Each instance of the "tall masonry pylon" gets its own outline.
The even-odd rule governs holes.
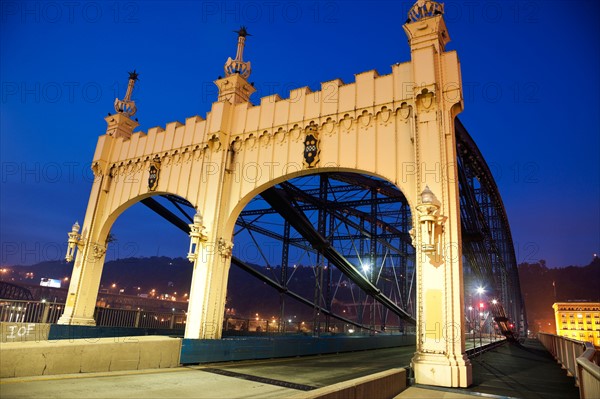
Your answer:
[[[416,208],[416,218],[420,220],[415,236],[420,238],[415,240],[417,272],[417,349],[412,361],[416,382],[422,384],[455,387],[467,387],[472,381],[471,365],[465,353],[464,320],[464,305],[461,228],[456,145],[454,119],[463,109],[459,62],[455,52],[445,52],[445,46],[450,40],[443,16],[443,5],[433,1],[419,0],[411,9],[404,29],[409,39],[417,116],[415,132],[415,161],[419,177],[416,191],[421,193],[421,202]],[[431,197],[432,191],[441,197],[441,203],[435,196]],[[433,237],[429,243],[427,237]]]
[[[321,91],[312,92],[307,86],[292,90],[288,99],[271,94],[254,106],[249,100],[255,89],[247,80],[251,72],[250,64],[242,58],[248,31],[243,27],[239,30],[236,57],[225,62],[225,76],[215,81],[220,94],[205,117],[195,116],[142,132],[132,132],[139,125],[131,119],[137,109],[131,97],[137,77],[136,71],[131,73],[125,99],[114,101],[117,114],[107,116],[107,133],[99,137],[92,165],[95,176],[81,233],[77,222],[69,233],[67,259],[75,261],[66,305],[59,323],[94,325],[94,311],[109,234],[115,220],[131,205],[158,195],[175,195],[187,200],[197,211],[189,227],[190,248],[187,256],[193,265],[185,339],[221,339],[234,229],[239,214],[254,197],[274,185],[295,177],[325,172],[353,172],[379,177],[395,184],[404,194],[410,206],[413,228],[410,232],[415,250],[417,322],[416,352],[412,362],[417,383],[462,388],[471,383],[471,366],[465,355],[463,300],[462,250],[454,120],[463,107],[460,66],[456,52],[444,50],[449,38],[443,16],[443,5],[434,1],[420,0],[410,9],[404,28],[411,48],[411,61],[393,65],[391,74],[381,75],[374,70],[355,74],[355,82],[346,84],[339,79],[321,83]]]

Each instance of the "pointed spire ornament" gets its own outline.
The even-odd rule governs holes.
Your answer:
[[[444,5],[445,4],[430,0],[419,0],[410,8],[408,15],[407,23],[415,22],[422,19],[432,17],[436,15],[444,14]]]
[[[116,112],[124,114],[129,117],[133,116],[137,110],[135,103],[131,98],[135,84],[135,82],[139,80],[138,77],[139,75],[134,68],[133,72],[128,72],[129,76],[129,80],[127,89],[126,94],[123,100],[115,99],[114,106]]]
[[[243,62],[243,53],[245,44],[245,40],[247,36],[251,36],[247,31],[246,26],[241,26],[239,30],[234,32],[238,33],[238,42],[236,56],[233,60],[229,57],[225,64],[224,68],[225,74],[227,77],[234,74],[238,74],[246,79],[250,76],[251,72],[251,62]]]

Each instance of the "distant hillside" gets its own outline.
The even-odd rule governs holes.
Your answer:
[[[548,268],[543,260],[537,263],[523,263],[518,267],[523,297],[525,301],[530,330],[539,331],[555,332],[552,304],[557,301],[583,300],[588,301],[600,301],[600,259],[595,257],[590,264],[584,267]],[[126,295],[149,294],[154,288],[156,295],[177,293],[178,299],[189,292],[192,273],[192,264],[185,258],[148,257],[146,258],[129,258],[107,262],[104,267],[101,282],[101,289],[116,293],[123,289]],[[238,315],[249,317],[258,312],[269,313],[269,317],[279,314],[281,295],[275,290],[233,265],[230,270],[227,298],[227,307]],[[30,266],[12,266],[10,276],[3,275],[4,280],[38,285],[41,277],[60,279],[71,275],[72,264],[56,261],[44,262]],[[295,269],[288,268],[289,288],[310,300],[314,298],[315,277],[313,268],[300,266]],[[334,285],[339,281],[339,286],[336,291],[336,298],[338,305],[344,308],[353,302],[350,283],[336,271],[332,278]],[[311,315],[312,309],[286,297],[285,302],[285,313]],[[276,281],[281,274],[281,268],[277,267],[267,270],[259,266],[253,266]],[[26,273],[33,273],[33,278],[26,276]]]
[[[104,266],[101,281],[100,289],[110,293],[121,293],[127,295],[143,294],[152,296],[152,289],[156,297],[164,294],[175,295],[180,300],[185,300],[190,289],[192,273],[192,264],[185,258],[149,257],[147,258],[129,258],[106,262]],[[239,268],[232,265],[230,270],[227,294],[227,308],[236,315],[250,317],[259,312],[263,316],[279,316],[281,296],[277,291]],[[63,279],[71,276],[73,264],[57,261],[53,262],[44,262],[30,266],[16,266],[11,268],[10,278],[4,278],[8,281],[33,285],[39,284],[41,278],[61,279],[65,288],[69,283]],[[310,300],[314,299],[315,279],[313,268],[300,266],[288,269],[288,288]],[[340,273],[336,271],[332,278],[333,283],[341,282],[335,296],[341,306],[352,301],[350,286],[345,278],[340,279]],[[311,316],[313,309],[285,296],[285,305],[286,315]],[[281,275],[281,267],[269,269],[258,266],[252,266],[277,282]]]
[[[556,302],[575,301],[585,301],[600,302],[600,258],[595,257],[589,265],[583,267],[571,266],[560,268],[548,268],[543,260],[536,263],[523,263],[518,266],[521,289],[525,302],[529,327],[534,332],[540,331],[555,332],[555,325],[552,304]]]
[[[123,288],[126,294],[137,294],[137,287],[141,287],[143,291],[154,289],[161,292],[182,291],[188,292],[192,273],[192,265],[187,259],[179,258],[172,259],[167,257],[150,257],[146,258],[127,258],[106,262],[102,273],[101,288],[110,289],[113,283],[118,288]],[[66,277],[70,277],[74,263],[67,264],[63,261],[48,261],[29,266],[16,266],[11,268],[20,274],[33,273],[33,279],[29,279],[28,283],[37,285],[42,277],[62,280]]]

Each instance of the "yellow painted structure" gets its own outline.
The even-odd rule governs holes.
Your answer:
[[[225,77],[215,81],[220,93],[205,118],[195,116],[142,132],[133,132],[138,124],[131,118],[136,108],[130,97],[137,75],[132,73],[126,98],[115,102],[116,114],[105,118],[108,125],[106,134],[99,137],[92,165],[95,177],[81,234],[77,225],[69,235],[69,258],[78,248],[65,311],[58,323],[94,325],[93,314],[105,256],[108,235],[114,222],[124,210],[143,199],[154,195],[173,194],[188,200],[196,209],[188,258],[194,262],[185,338],[218,339],[221,335],[234,226],[239,214],[250,200],[269,187],[295,177],[323,172],[354,172],[383,178],[395,184],[405,195],[411,207],[414,229],[410,232],[416,249],[417,297],[417,351],[412,361],[417,383],[446,386],[468,386],[471,381],[471,365],[466,357],[463,326],[462,253],[454,119],[463,109],[460,65],[456,52],[444,50],[450,39],[443,17],[443,6],[435,2],[419,0],[412,8],[404,28],[411,48],[411,61],[394,65],[390,74],[380,75],[374,70],[356,74],[355,83],[345,84],[338,79],[322,83],[320,91],[312,92],[307,86],[293,90],[285,100],[276,95],[262,98],[257,106],[248,101],[254,89],[247,79],[251,71],[249,63],[242,59],[246,36],[244,27],[239,32],[237,55],[225,64]]]
[[[591,343],[597,347],[600,347],[600,303],[596,302],[560,302],[552,304],[555,314],[556,330],[557,335],[581,341],[586,341]]]

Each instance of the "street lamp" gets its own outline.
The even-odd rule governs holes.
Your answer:
[[[203,219],[199,212],[195,214],[193,219],[193,223],[189,224],[190,230],[190,244],[189,251],[187,257],[189,261],[193,263],[197,259],[201,240],[202,241],[206,241],[208,237],[206,229],[203,225]]]
[[[436,252],[436,248],[438,243],[438,237],[443,230],[443,224],[446,218],[440,214],[441,203],[427,185],[420,196],[420,204],[416,207],[417,209],[421,235],[421,248],[424,253],[432,254]]]
[[[492,317],[490,319],[490,335],[495,342],[496,330],[494,324],[494,318],[492,313]],[[494,299],[491,301],[492,305],[496,306],[498,303],[499,302],[495,299]],[[492,334],[493,332],[493,336]]]
[[[469,318],[470,324],[471,333],[473,344],[473,348],[474,350],[476,345],[475,342],[475,324],[473,318],[473,308],[474,307],[470,306],[468,307],[469,313],[470,320]]]
[[[482,346],[482,328],[484,323],[482,323],[483,318],[484,314],[485,305],[484,302],[480,302],[479,305],[479,318],[478,322],[479,326],[480,349]]]
[[[74,260],[75,249],[83,245],[81,234],[79,234],[80,226],[77,221],[72,225],[72,230],[68,234],[68,243],[67,252],[65,258],[66,262],[70,262]]]

